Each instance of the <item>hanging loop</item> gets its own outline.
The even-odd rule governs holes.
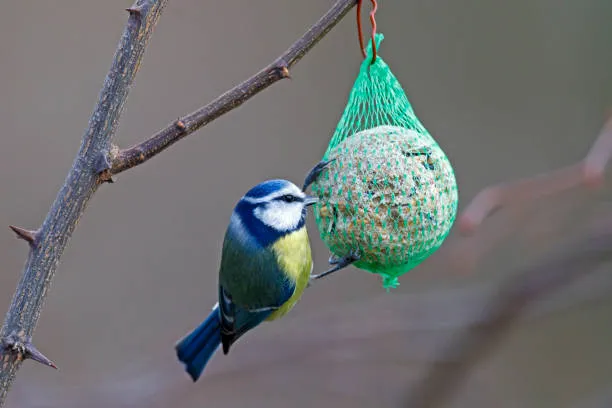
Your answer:
[[[372,4],[372,9],[369,15],[370,22],[372,27],[371,33],[372,51],[372,59],[371,63],[373,64],[377,57],[377,52],[375,40],[375,36],[377,27],[375,16],[378,7],[377,0],[370,0]],[[357,0],[357,25],[359,41],[362,54],[364,59],[367,57],[363,38],[363,34],[361,20],[361,11],[363,0]]]

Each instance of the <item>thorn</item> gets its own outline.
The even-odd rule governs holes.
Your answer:
[[[48,358],[43,354],[32,344],[28,342],[25,349],[25,358],[29,358],[35,361],[40,363],[51,367],[57,370],[57,366]]]
[[[132,7],[124,9],[129,12],[131,16],[135,16],[140,17],[142,14],[143,7],[141,6],[134,6]]]
[[[280,70],[281,76],[282,78],[286,78],[291,79],[291,76],[289,70],[287,66],[283,66]]]
[[[111,162],[109,158],[109,152],[106,150],[104,150],[99,153],[94,165],[96,174],[99,176],[99,181],[102,183],[108,182],[109,184],[114,182],[111,171],[112,166]]]
[[[11,353],[16,354],[17,361],[22,361],[28,358],[40,363],[51,367],[57,370],[57,366],[48,358],[41,353],[31,342],[31,338],[27,337],[23,340],[14,330],[10,335],[2,339],[0,343],[1,343],[3,349]]]
[[[26,241],[33,247],[37,246],[36,245],[36,240],[38,231],[27,230],[16,226],[10,225],[9,224],[9,228],[17,235],[17,237]]]
[[[184,131],[186,130],[186,126],[184,122],[179,118],[175,123],[175,125],[180,131]]]

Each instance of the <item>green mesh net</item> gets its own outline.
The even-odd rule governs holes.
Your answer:
[[[312,186],[312,191],[319,199],[314,212],[320,236],[332,253],[341,258],[355,252],[361,257],[354,266],[382,276],[384,288],[396,287],[400,276],[419,264],[440,247],[450,231],[456,216],[458,193],[453,170],[448,158],[416,116],[400,84],[380,56],[372,63],[372,44],[367,47],[367,54],[349,97],[348,103],[323,158],[334,159],[322,172]],[[376,38],[377,50],[384,36],[377,33]]]

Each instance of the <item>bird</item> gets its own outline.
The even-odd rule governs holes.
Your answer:
[[[175,344],[175,350],[178,358],[194,383],[199,379],[210,359],[221,345],[224,355],[228,354],[233,344],[245,334],[265,321],[277,320],[287,314],[299,300],[310,281],[313,265],[310,243],[305,224],[308,207],[316,203],[319,199],[308,195],[293,183],[283,179],[271,179],[258,184],[250,189],[236,204],[230,218],[223,241],[218,276],[218,300],[205,320]]]

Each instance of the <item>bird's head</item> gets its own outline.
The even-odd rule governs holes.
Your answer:
[[[250,189],[241,199],[236,206],[232,219],[232,223],[241,223],[237,227],[244,230],[243,233],[247,233],[264,246],[274,241],[284,235],[300,229],[304,227],[308,206],[317,202],[316,198],[308,196],[294,184],[286,180],[275,179],[263,182]]]

